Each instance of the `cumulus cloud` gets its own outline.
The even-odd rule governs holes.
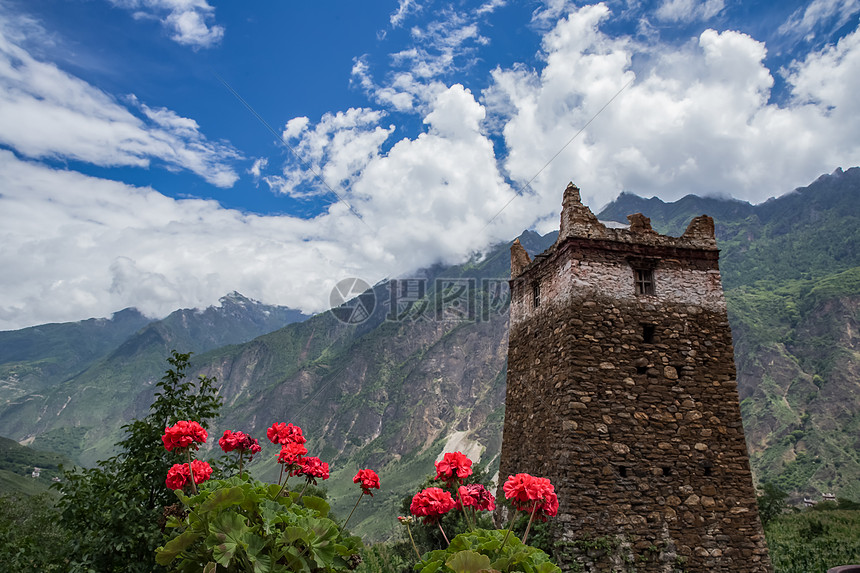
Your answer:
[[[0,142],[31,158],[58,158],[78,160],[102,166],[131,166],[148,167],[153,160],[164,162],[167,166],[190,170],[218,187],[230,187],[238,177],[230,163],[241,156],[227,143],[209,141],[200,132],[198,124],[192,119],[182,117],[169,109],[148,107],[132,96],[128,99],[130,107],[123,105],[106,93],[49,63],[37,60],[6,34],[7,25],[0,25]],[[140,116],[133,114],[132,109],[139,111]]]
[[[164,27],[170,31],[171,39],[182,45],[186,45],[196,48],[207,48],[219,43],[224,34],[224,26],[210,24],[214,19],[214,7],[209,4],[207,0],[109,0],[113,5],[132,10],[135,17],[144,19],[153,18],[159,20]]]
[[[159,317],[177,308],[206,306],[233,289],[262,301],[277,302],[310,311],[325,310],[328,294],[337,280],[354,275],[372,282],[441,261],[461,261],[477,248],[505,238],[528,223],[529,213],[511,211],[487,230],[483,227],[513,193],[497,170],[492,143],[480,132],[479,125],[485,111],[468,90],[457,84],[438,97],[427,117],[428,133],[397,142],[387,154],[356,154],[345,137],[343,145],[335,144],[338,126],[348,129],[372,118],[363,110],[331,117],[303,130],[308,150],[322,149],[333,165],[349,167],[357,155],[364,166],[347,197],[364,218],[360,220],[342,203],[333,203],[326,213],[310,220],[286,216],[261,216],[225,209],[213,201],[171,199],[150,188],[140,188],[18,159],[9,151],[0,151],[0,170],[4,175],[4,189],[0,199],[0,265],[7,271],[0,275],[0,329],[107,314],[130,305]]]
[[[855,165],[860,151],[860,98],[860,32],[854,30],[837,44],[814,51],[787,66],[782,73],[788,95],[777,104],[770,99],[774,76],[765,64],[767,49],[763,42],[737,31],[709,29],[681,45],[606,34],[601,27],[612,15],[605,4],[578,8],[547,24],[536,69],[522,65],[494,69],[489,87],[478,94],[464,86],[412,74],[410,64],[386,79],[386,110],[360,108],[289,120],[281,131],[303,159],[276,168],[256,161],[250,170],[280,192],[296,197],[329,191],[314,178],[317,172],[343,197],[313,219],[254,215],[226,209],[211,201],[170,199],[155,191],[57,169],[0,150],[3,190],[0,201],[1,328],[103,315],[130,305],[158,316],[182,306],[206,306],[233,289],[260,300],[314,311],[324,310],[331,287],[338,280],[353,275],[372,283],[438,262],[453,263],[531,227],[545,232],[557,227],[561,192],[569,179],[580,185],[586,202],[596,209],[624,190],[673,200],[689,193],[720,193],[757,202],[778,195],[837,167]],[[11,81],[22,71],[67,82],[68,102],[49,104],[90,119],[82,127],[122,128],[148,144],[154,132],[184,143],[200,130],[193,120],[135,102],[127,109],[88,85],[23,55],[11,66],[11,55],[0,66],[7,87],[0,94],[11,102],[39,99]],[[24,134],[11,145],[22,156],[34,158],[71,153],[71,144],[28,142]],[[426,132],[397,139],[390,123],[395,103],[424,122]],[[155,152],[137,152],[118,137],[113,161],[129,164],[164,158]],[[359,58],[352,74],[377,95],[383,93]],[[105,157],[93,138],[81,140],[76,153]],[[518,189],[531,180],[519,198],[505,208]],[[2,138],[14,131],[0,124]],[[2,104],[0,120],[9,120]]]
[[[309,119],[305,117],[294,118],[287,123],[282,134],[293,155],[282,176],[270,176],[263,178],[273,191],[299,198],[314,194],[325,194],[349,187],[362,172],[369,162],[379,154],[382,145],[394,131],[394,126],[382,127],[378,124],[385,114],[380,111],[363,108],[350,108],[345,112],[327,113],[312,129],[308,127]]]
[[[784,107],[769,101],[774,78],[765,65],[765,45],[740,32],[705,30],[695,41],[681,47],[642,45],[629,38],[607,36],[599,27],[611,14],[603,4],[581,8],[562,19],[543,38],[546,66],[538,72],[519,68],[494,71],[494,83],[484,96],[491,113],[503,114],[503,133],[507,147],[504,166],[515,182],[526,182],[591,118],[595,121],[534,181],[530,207],[549,215],[542,227],[545,231],[557,225],[556,189],[560,181],[575,180],[592,206],[604,205],[624,189],[673,200],[689,193],[726,193],[756,202],[784,192],[840,165],[854,165],[860,149],[856,137],[858,125],[857,105],[850,95],[858,86],[858,31],[849,35],[836,46],[817,52],[794,64],[786,77],[793,99]],[[626,83],[636,80],[601,114],[594,116]],[[633,59],[638,54],[649,54],[646,65],[634,70]]]

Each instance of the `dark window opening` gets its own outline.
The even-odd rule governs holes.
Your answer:
[[[668,476],[672,475],[672,472],[670,467],[664,467],[663,466],[662,471],[663,476]]]
[[[642,334],[644,343],[649,344],[653,343],[656,330],[656,325],[643,325],[643,330]]]
[[[637,374],[646,374],[647,370],[648,370],[647,366],[637,366],[636,369]]]
[[[541,297],[541,286],[539,282],[535,282],[533,285],[533,304],[535,308],[540,307]]]
[[[654,284],[653,269],[634,269],[635,285],[635,291],[637,295],[654,295]]]
[[[625,478],[626,478],[628,474],[628,470],[627,467],[621,466],[620,465],[618,469],[620,477]]]
[[[704,466],[704,475],[707,476],[711,476],[712,474],[712,469],[710,466],[706,466],[705,468]]]

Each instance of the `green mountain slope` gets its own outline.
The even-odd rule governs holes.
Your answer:
[[[90,364],[113,350],[135,332],[151,321],[132,308],[115,313],[110,319],[91,319],[72,323],[48,324],[12,331],[0,331],[0,406],[25,394],[41,391],[82,371]]]
[[[111,351],[86,364],[83,370],[60,382],[38,386],[0,406],[0,434],[19,440],[33,441],[34,446],[74,456],[78,462],[88,465],[109,455],[123,424],[145,412],[152,400],[154,384],[163,374],[165,357],[174,349],[196,352],[243,342],[307,317],[290,308],[267,305],[248,299],[236,292],[221,298],[219,307],[210,307],[204,310],[178,310],[162,320],[150,322],[133,334],[115,343]]]
[[[44,452],[20,445],[16,442],[7,438],[0,437],[0,495],[13,494],[33,495],[47,491],[54,478],[60,476],[60,466],[71,467],[71,462],[67,457],[51,452]],[[39,468],[38,476],[34,477],[34,469]]]

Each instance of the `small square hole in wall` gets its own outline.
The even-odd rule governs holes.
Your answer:
[[[646,374],[648,369],[647,366],[637,366],[636,369],[636,373],[641,375],[642,374]]]
[[[670,476],[672,475],[672,471],[670,467],[664,467],[663,466],[662,471],[663,476]]]
[[[656,325],[644,324],[642,326],[643,330],[642,331],[643,343],[650,344],[654,343],[654,339],[656,331]]]
[[[625,478],[628,476],[628,468],[624,466],[619,466],[618,468],[618,472],[620,476],[620,477]]]
[[[705,468],[704,466],[704,476],[712,476],[712,469],[710,466],[706,466]]]

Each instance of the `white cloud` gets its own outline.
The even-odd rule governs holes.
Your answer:
[[[390,24],[395,28],[399,27],[403,21],[410,13],[419,11],[421,8],[420,4],[414,0],[399,0],[398,7],[396,11],[390,16]]]
[[[362,215],[361,221],[337,200],[315,219],[244,214],[209,201],[169,199],[158,192],[60,170],[0,150],[0,293],[0,328],[103,315],[130,305],[158,316],[182,306],[206,306],[233,289],[259,300],[315,311],[324,309],[330,289],[337,280],[354,275],[372,283],[435,263],[461,261],[471,253],[535,225],[543,232],[557,227],[561,193],[568,179],[580,185],[587,203],[596,208],[625,190],[672,199],[691,193],[727,193],[756,202],[787,191],[839,166],[854,166],[860,153],[860,32],[849,33],[837,44],[807,55],[786,68],[787,104],[773,103],[769,97],[775,78],[765,65],[766,45],[749,36],[732,30],[708,30],[681,46],[607,35],[600,29],[611,13],[604,4],[583,7],[554,21],[544,34],[539,69],[520,65],[496,69],[480,100],[464,86],[414,74],[411,59],[378,86],[363,59],[355,62],[353,77],[388,106],[415,114],[428,126],[425,134],[397,139],[385,111],[363,108],[289,120],[282,132],[308,164],[290,161],[276,177],[261,158],[251,166],[251,174],[294,196],[328,191],[312,178],[316,170]],[[195,121],[138,103],[125,108],[101,91],[32,58],[7,41],[0,51],[0,78],[6,78],[0,97],[27,110],[27,105],[76,117],[83,135],[65,127],[32,140],[3,124],[6,105],[0,105],[0,137],[14,138],[17,154],[29,157],[86,157],[100,165],[143,165],[152,160],[167,161],[155,143],[166,140],[196,151],[188,142],[206,144]],[[514,192],[506,177],[519,187],[547,166],[527,190],[505,210]],[[86,130],[124,134],[103,145]],[[481,35],[461,27],[447,45]],[[546,164],[593,117],[594,121],[552,163]],[[495,149],[487,127],[504,137],[502,149]],[[636,79],[604,111],[599,111],[632,79]]]
[[[840,27],[847,23],[851,17],[860,12],[860,0],[814,0],[803,8],[799,8],[778,28],[781,34],[793,36],[804,36],[809,39],[813,38],[818,28],[824,25],[831,25],[833,29]]]
[[[251,167],[246,171],[254,177],[255,181],[261,177],[262,171],[266,169],[268,165],[268,158],[256,158]]]
[[[224,34],[223,26],[209,24],[214,18],[214,7],[209,4],[207,0],[108,0],[113,4],[119,7],[133,10],[136,18],[156,18],[171,32],[171,39],[180,44],[200,48],[210,47],[220,42]]]
[[[856,136],[860,123],[855,94],[860,76],[858,32],[851,33],[836,46],[813,54],[792,66],[787,78],[793,101],[783,107],[769,101],[773,77],[764,64],[765,45],[740,32],[705,30],[696,42],[683,46],[641,45],[629,38],[606,36],[599,24],[611,15],[605,5],[583,7],[562,20],[543,38],[546,66],[537,73],[521,68],[494,71],[494,84],[484,95],[490,113],[503,113],[503,131],[508,151],[504,166],[515,181],[527,181],[634,76],[633,57],[644,54],[646,65],[636,70],[635,80],[531,185],[537,191],[528,204],[536,213],[549,214],[541,228],[547,230],[556,226],[558,182],[572,179],[579,184],[590,205],[603,205],[623,190],[670,199],[690,193],[726,193],[757,202],[789,190],[839,166],[855,165],[860,149]]]
[[[477,49],[488,44],[490,40],[480,33],[479,17],[491,13],[505,3],[492,1],[481,6],[476,12],[459,12],[451,8],[440,9],[437,18],[424,25],[411,28],[412,45],[390,55],[395,69],[380,83],[374,82],[366,57],[357,58],[352,70],[352,78],[378,103],[396,111],[427,113],[428,104],[442,91],[449,86],[441,81],[447,75],[470,68],[475,62]]]
[[[325,194],[349,187],[371,160],[379,154],[380,148],[394,130],[393,125],[386,128],[377,125],[384,116],[383,112],[362,108],[351,108],[345,112],[327,113],[313,129],[308,128],[309,120],[305,117],[294,118],[287,123],[282,135],[294,155],[285,170],[283,176],[269,176],[264,179],[275,192],[303,198],[309,194]]]
[[[463,86],[453,86],[433,102],[426,134],[397,142],[387,154],[365,153],[371,146],[354,142],[373,132],[369,124],[381,118],[361,109],[329,116],[304,132],[306,149],[327,155],[332,166],[350,166],[357,156],[364,166],[347,197],[364,218],[361,222],[341,203],[332,204],[327,213],[310,220],[281,216],[258,216],[221,208],[215,201],[171,199],[149,188],[139,188],[21,160],[8,151],[0,151],[3,193],[0,197],[0,264],[6,271],[0,275],[0,329],[107,314],[130,305],[159,317],[177,308],[213,305],[222,294],[235,290],[257,299],[314,311],[325,310],[329,291],[337,280],[350,276],[360,276],[371,283],[441,261],[460,261],[476,249],[511,235],[527,224],[531,214],[511,210],[487,230],[483,227],[513,193],[497,171],[492,143],[478,130],[485,110]]]
[[[11,40],[5,33],[9,23],[4,21],[0,23],[0,142],[31,158],[57,158],[78,160],[102,166],[148,166],[152,160],[162,161],[169,166],[192,171],[216,186],[229,187],[239,178],[229,163],[240,156],[230,144],[209,141],[200,132],[196,122],[163,108],[151,108],[130,97],[131,106],[141,111],[143,118],[137,116],[109,95],[52,64],[40,61]]]
[[[656,11],[657,18],[664,21],[677,22],[707,21],[721,12],[725,6],[724,0],[664,0]]]

